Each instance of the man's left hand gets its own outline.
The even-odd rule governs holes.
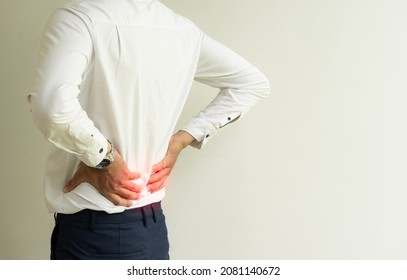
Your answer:
[[[165,182],[168,177],[171,173],[174,167],[178,157],[181,151],[191,143],[195,140],[190,134],[184,131],[180,131],[173,135],[168,146],[167,152],[162,161],[156,164],[152,168],[152,173],[149,180],[147,185],[147,189],[152,193],[164,188]]]

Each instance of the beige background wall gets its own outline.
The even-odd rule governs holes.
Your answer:
[[[264,71],[271,81],[272,95],[239,122],[226,128],[202,151],[188,149],[182,156],[168,184],[168,195],[164,203],[170,234],[172,259],[407,259],[407,109],[407,2],[403,0],[238,0],[162,0],[166,4],[195,21],[203,30],[237,51]],[[42,172],[48,144],[33,126],[25,96],[30,84],[36,61],[42,27],[53,9],[66,0],[0,0],[0,105],[0,136],[0,259],[47,259],[53,219],[46,211],[42,194]],[[180,124],[184,122],[214,96],[215,90],[195,84]]]

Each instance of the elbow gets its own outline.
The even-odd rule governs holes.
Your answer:
[[[38,128],[44,135],[49,136],[53,127],[56,127],[64,124],[66,120],[66,115],[63,110],[62,110],[57,106],[53,106],[52,102],[49,102],[49,100],[45,100],[39,96],[32,94],[28,94],[28,100],[30,107],[31,115],[34,123]]]
[[[269,96],[270,94],[271,89],[270,87],[270,83],[267,77],[263,74],[261,74],[261,78],[259,78],[254,88],[253,92],[259,99],[263,99]]]
[[[264,76],[263,82],[261,84],[261,94],[262,98],[265,98],[270,95],[271,90],[270,83],[266,76]]]
[[[50,111],[46,109],[46,106],[45,106],[40,102],[35,94],[31,94],[27,97],[30,107],[31,116],[33,120],[35,125],[44,135],[48,135],[49,133],[49,129],[52,125],[53,124],[51,123],[55,121],[52,116],[53,115]]]

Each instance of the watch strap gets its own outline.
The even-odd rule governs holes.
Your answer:
[[[109,140],[108,142],[110,143],[111,147],[111,149],[105,156],[99,164],[95,166],[95,168],[102,169],[104,169],[108,167],[114,160],[114,156],[115,152],[114,146]]]

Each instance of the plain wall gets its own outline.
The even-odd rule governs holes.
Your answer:
[[[224,128],[203,150],[187,149],[180,157],[167,186],[168,194],[164,202],[173,259],[407,259],[407,253],[407,125],[407,2],[403,0],[283,0],[162,0],[168,6],[190,18],[207,33],[235,50],[262,70],[270,79],[273,93],[238,122]],[[30,85],[39,49],[39,40],[43,26],[53,9],[66,1],[58,0],[0,0],[0,7],[0,100],[1,148],[0,175],[0,259],[48,259],[53,216],[46,211],[42,190],[42,181],[45,159],[49,145],[33,124],[25,97]],[[195,83],[180,122],[180,126],[213,98],[216,90]]]

